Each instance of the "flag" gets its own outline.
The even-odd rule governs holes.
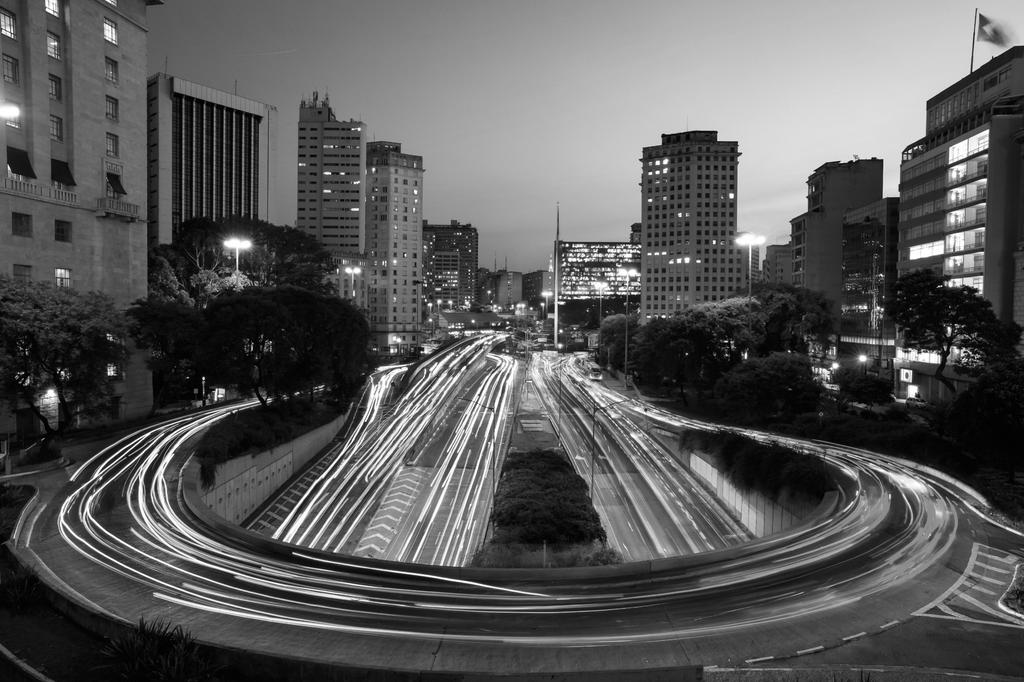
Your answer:
[[[994,44],[999,47],[1006,47],[1009,43],[1005,32],[1001,26],[984,15],[979,13],[978,18],[977,41],[982,42],[989,42]]]

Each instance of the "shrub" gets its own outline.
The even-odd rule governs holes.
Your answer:
[[[179,625],[173,627],[167,622],[148,623],[140,618],[139,625],[133,631],[117,639],[109,641],[101,653],[111,661],[106,667],[110,669],[116,679],[135,681],[174,682],[198,682],[214,679],[218,669],[202,653],[191,635]]]
[[[33,610],[45,601],[41,584],[37,576],[33,573],[20,568],[15,570],[0,571],[0,606],[14,613],[23,613]]]

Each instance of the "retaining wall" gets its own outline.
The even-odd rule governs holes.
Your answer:
[[[296,472],[300,470],[337,435],[348,416],[348,411],[328,423],[293,440],[262,452],[229,460],[217,466],[214,485],[203,493],[202,499],[216,514],[233,523],[240,523],[275,493]]]

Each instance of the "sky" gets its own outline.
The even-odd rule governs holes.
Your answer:
[[[269,220],[294,225],[296,204],[297,128],[300,100],[315,91],[328,96],[337,118],[363,120],[370,140],[390,140],[424,159],[423,215],[430,223],[468,222],[478,229],[480,264],[527,272],[548,267],[559,209],[562,240],[626,241],[631,223],[641,220],[640,159],[643,147],[660,144],[661,133],[717,129],[720,139],[739,141],[737,229],[767,236],[768,244],[788,241],[790,219],[805,211],[807,176],[824,162],[876,157],[884,159],[884,195],[897,196],[901,150],[924,135],[925,101],[969,73],[975,5],[955,1],[723,0],[699,3],[682,0],[405,0],[170,0],[149,8],[149,73],[161,71],[277,107],[277,146]],[[1018,0],[987,0],[980,12],[1006,28],[1014,45],[1024,34],[1024,4]],[[1002,51],[988,43],[976,43],[975,67]]]

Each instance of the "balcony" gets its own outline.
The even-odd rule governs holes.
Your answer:
[[[946,232],[953,232],[980,226],[985,226],[987,222],[987,213],[983,212],[978,212],[980,213],[973,218],[968,220],[956,220],[948,221],[945,228]]]
[[[129,222],[134,222],[138,220],[139,214],[139,206],[135,204],[107,197],[97,199],[96,211],[97,217],[118,217],[126,219]]]
[[[2,177],[2,187],[5,192],[66,205],[78,206],[78,198],[76,193],[32,181],[8,177]]]
[[[987,198],[987,191],[984,189],[978,189],[975,194],[956,197],[947,198],[946,205],[946,209],[953,209],[979,202],[985,201]]]
[[[980,165],[972,171],[964,173],[948,173],[946,187],[951,187],[969,182],[978,178],[987,177],[988,171],[988,163]]]

